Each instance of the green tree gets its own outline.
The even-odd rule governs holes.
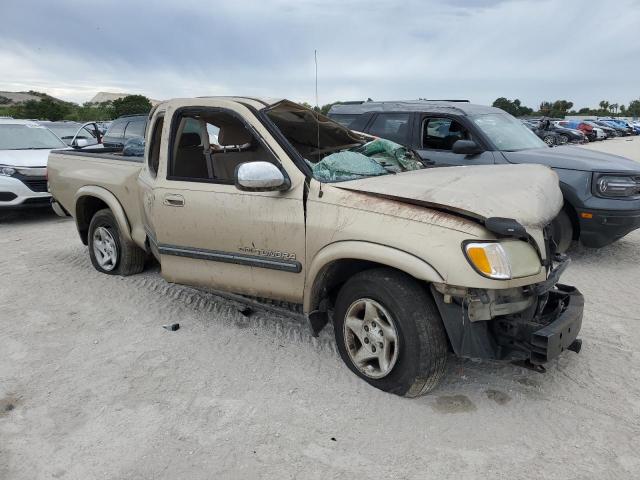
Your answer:
[[[573,102],[565,100],[557,100],[553,102],[543,101],[540,105],[540,109],[538,113],[544,116],[556,118],[564,118],[573,106]]]
[[[48,97],[44,96],[41,100],[30,100],[19,106],[16,113],[18,117],[35,119],[40,120],[46,120],[55,121],[62,120],[69,113],[70,109],[68,104],[55,101]]]
[[[150,100],[146,96],[140,95],[129,95],[119,99],[117,99],[112,102],[115,118],[124,115],[141,114],[148,113],[152,107]]]
[[[533,113],[533,109],[522,105],[520,100],[516,99],[512,101],[504,97],[499,97],[493,102],[492,106],[498,108],[499,108],[512,115],[517,116],[529,115]]]
[[[598,112],[602,115],[607,115],[610,103],[608,101],[604,100],[603,100],[599,102],[600,112]]]
[[[499,108],[508,113],[515,116],[518,114],[518,106],[515,102],[520,102],[516,98],[513,102],[505,97],[499,97],[492,103],[492,107]]]
[[[547,117],[551,116],[552,108],[553,108],[552,103],[547,101],[542,101],[539,108],[539,113],[544,116],[548,116]]]
[[[640,117],[640,99],[630,101],[629,105],[626,110],[627,116],[638,117]]]

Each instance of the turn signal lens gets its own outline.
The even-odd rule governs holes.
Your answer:
[[[485,242],[481,243],[467,243],[464,248],[467,258],[470,263],[478,272],[487,277],[495,279],[510,279],[512,275],[508,257],[505,251],[500,243],[494,242]]]

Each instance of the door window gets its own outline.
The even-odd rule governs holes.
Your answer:
[[[359,116],[359,114],[330,114],[329,117],[344,126],[348,128]]]
[[[471,139],[470,135],[466,128],[456,121],[448,118],[426,118],[423,123],[423,137],[422,144],[424,148],[439,150],[451,150],[454,143],[458,140],[464,140]]]
[[[409,122],[410,113],[382,113],[377,115],[372,125],[369,129],[370,134],[396,142],[402,144],[408,144]]]
[[[119,121],[114,121],[111,126],[108,130],[105,136],[114,137],[123,137],[124,135],[124,130],[126,123],[127,122]]]
[[[225,111],[215,111],[181,115],[176,121],[177,128],[172,149],[173,153],[169,166],[168,179],[175,180],[233,184],[236,167],[242,163],[254,161],[266,161],[277,163],[272,155],[239,118]]]
[[[125,131],[125,135],[124,135],[126,139],[140,137],[144,137],[144,133],[146,122],[143,120],[137,120],[128,123]]]

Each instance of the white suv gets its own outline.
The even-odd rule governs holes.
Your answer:
[[[66,144],[47,128],[43,127],[32,121],[8,119],[0,119],[0,209],[50,205],[50,199],[47,186],[46,168],[49,152],[54,149],[63,149],[67,148]]]

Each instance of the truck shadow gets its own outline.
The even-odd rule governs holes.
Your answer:
[[[62,218],[57,216],[50,207],[45,208],[40,208],[0,211],[0,225],[22,225],[39,222],[64,221]]]

